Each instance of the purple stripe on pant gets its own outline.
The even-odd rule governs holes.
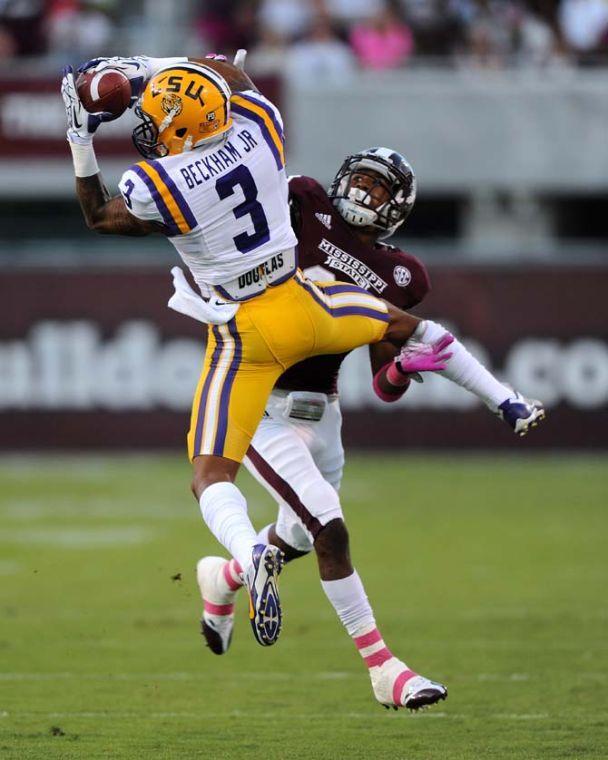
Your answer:
[[[217,363],[221,354],[222,346],[222,339],[218,327],[214,325],[213,333],[216,343],[208,372],[203,388],[199,404],[196,427],[194,446],[194,456],[200,455],[201,442],[204,424],[205,413],[209,389],[214,375],[217,368]]]
[[[242,342],[236,326],[236,320],[232,319],[228,324],[229,331],[235,342],[235,348],[233,358],[223,385],[220,398],[220,405],[218,417],[218,426],[214,443],[213,456],[223,456],[225,442],[227,431],[230,396],[235,377],[241,362],[242,356]]]
[[[317,285],[325,294],[331,295],[341,293],[358,293],[370,296],[371,294],[365,289],[355,285],[345,284],[338,284],[334,285]]]
[[[390,317],[388,313],[356,306],[331,307],[323,301],[310,284],[296,277],[296,282],[307,291],[320,306],[329,314],[333,317],[352,316],[363,316],[389,323]]]

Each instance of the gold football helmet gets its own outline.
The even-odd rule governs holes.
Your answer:
[[[150,159],[179,154],[197,147],[209,141],[213,141],[228,131],[232,125],[230,106],[231,91],[225,79],[215,71],[201,64],[187,62],[160,71],[148,82],[135,109],[135,113],[143,121],[133,131],[133,142],[140,153],[146,158]]]

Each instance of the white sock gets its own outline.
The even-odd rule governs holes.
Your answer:
[[[452,357],[448,360],[446,369],[439,373],[477,396],[492,410],[496,411],[497,407],[508,398],[513,397],[514,393],[510,387],[500,382],[455,338],[453,343],[446,349],[452,353]],[[443,326],[430,320],[423,320],[413,333],[413,338],[427,344],[436,341],[447,331]]]
[[[358,573],[355,571],[347,578],[331,581],[321,581],[323,589],[357,648],[368,669],[381,666],[394,656],[386,645],[376,625],[373,613]]]
[[[269,532],[270,528],[275,524],[271,523],[266,526],[259,531],[257,535],[256,542],[263,544],[270,544],[269,536]]]
[[[247,514],[247,503],[240,491],[233,483],[225,482],[219,482],[206,488],[200,498],[200,506],[202,515],[207,525],[216,538],[238,562],[241,567],[245,569],[249,567],[251,563],[252,548],[257,542],[255,530]]]
[[[353,574],[343,579],[327,581],[320,581],[324,591],[350,636],[355,636],[364,628],[371,626],[375,627],[374,615],[358,573],[354,570]]]

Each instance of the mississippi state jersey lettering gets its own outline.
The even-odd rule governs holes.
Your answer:
[[[318,281],[336,280],[351,282],[402,309],[407,310],[419,304],[430,290],[430,281],[424,265],[415,257],[396,248],[379,243],[369,247],[360,240],[335,209],[325,190],[314,179],[306,177],[293,177],[289,182],[289,191],[295,228],[298,236],[299,264],[309,278]],[[337,392],[337,381],[340,365],[347,354],[315,356],[291,367],[278,380],[276,387],[289,390],[306,390],[331,394]]]
[[[278,253],[294,247],[297,241],[291,226],[288,202],[288,185],[285,170],[283,126],[278,110],[258,92],[233,93],[231,100],[233,125],[225,141],[176,155],[137,163],[123,174],[119,187],[128,210],[139,219],[159,221],[201,289],[237,278]]]

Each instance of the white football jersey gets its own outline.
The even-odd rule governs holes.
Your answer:
[[[204,294],[208,285],[221,284],[237,278],[278,253],[294,248],[297,240],[291,226],[288,202],[288,184],[285,168],[283,126],[279,110],[258,92],[248,91],[231,95],[233,125],[225,141],[198,148],[178,155],[140,162],[130,167],[122,176],[119,187],[129,211],[139,219],[157,221],[163,224],[167,234]]]

